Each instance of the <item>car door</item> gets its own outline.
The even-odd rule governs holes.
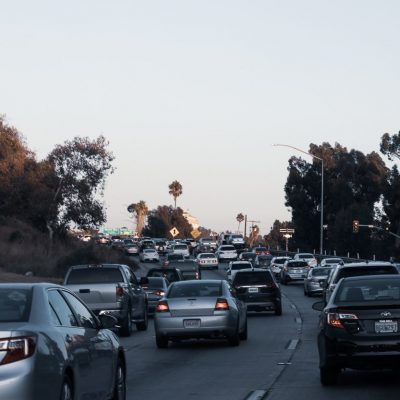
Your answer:
[[[114,377],[116,366],[114,360],[114,351],[111,339],[105,330],[101,329],[97,320],[88,308],[76,296],[65,290],[62,290],[61,293],[66,300],[73,311],[79,324],[84,329],[84,334],[83,339],[89,349],[89,353],[91,369],[88,378],[85,383],[90,388],[94,398],[106,398],[110,393],[113,387]]]
[[[228,288],[229,294],[232,299],[235,303],[237,307],[239,316],[239,323],[240,329],[241,331],[244,327],[246,321],[247,315],[247,308],[243,301],[240,300],[237,296],[235,288],[231,285],[229,283]]]
[[[129,291],[131,299],[132,312],[132,316],[134,319],[138,319],[142,318],[146,305],[146,295],[139,283],[134,273],[130,271],[129,267],[123,267],[127,279],[129,283],[128,288],[129,286]]]

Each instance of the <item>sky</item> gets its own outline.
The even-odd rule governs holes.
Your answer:
[[[167,187],[174,179],[182,183],[183,193],[176,203],[198,218],[201,225],[219,231],[237,229],[236,215],[241,212],[253,220],[259,220],[262,233],[267,233],[275,219],[289,220],[290,214],[285,206],[284,191],[289,157],[302,155],[288,148],[272,146],[277,142],[308,150],[310,143],[336,143],[365,152],[378,151],[381,136],[386,132],[395,133],[399,131],[400,5],[399,1],[339,0],[253,0],[249,1],[229,0],[71,0],[67,2],[2,0],[0,17],[0,114],[5,114],[8,123],[18,128],[39,158],[44,158],[55,145],[77,136],[96,137],[101,134],[109,140],[116,170],[108,179],[104,198],[108,216],[107,227],[134,226],[126,210],[128,204],[144,200],[151,209],[164,204],[174,204]]]

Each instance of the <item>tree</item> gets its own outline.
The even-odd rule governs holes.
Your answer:
[[[137,203],[132,203],[132,204],[128,206],[127,210],[131,213],[135,213],[136,220],[137,222],[137,226],[136,231],[140,237],[145,224],[145,220],[146,216],[148,213],[148,208],[145,202],[145,201],[142,200]]]
[[[391,135],[387,133],[386,133],[382,136],[381,141],[380,148],[381,152],[389,158],[389,160],[400,159],[400,133]]]
[[[174,203],[176,209],[176,199],[183,193],[182,190],[182,185],[176,180],[169,185],[169,193],[174,199]]]
[[[285,221],[282,222],[278,220],[275,220],[268,235],[265,236],[265,240],[266,244],[272,248],[277,249],[284,249],[285,247],[285,239],[280,231],[280,229],[289,228],[293,228],[293,226],[291,222]]]
[[[238,221],[238,233],[240,230],[240,226],[242,222],[243,222],[245,218],[243,214],[241,213],[240,213],[236,216],[236,220]]]
[[[49,220],[47,225],[51,237],[55,229],[66,231],[73,223],[80,229],[88,229],[97,227],[104,223],[106,219],[104,207],[99,198],[103,195],[106,176],[114,171],[112,164],[114,158],[111,152],[107,149],[108,143],[102,135],[96,139],[92,140],[86,137],[82,138],[76,137],[70,141],[66,141],[63,145],[57,145],[48,157],[48,161],[53,165],[58,181],[58,185],[53,198],[53,203],[57,205],[57,220]]]

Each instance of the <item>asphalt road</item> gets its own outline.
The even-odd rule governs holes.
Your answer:
[[[257,399],[280,400],[323,400],[353,400],[357,397],[363,400],[383,399],[387,400],[399,398],[400,375],[387,371],[364,372],[347,370],[342,374],[338,387],[322,387],[319,381],[318,356],[316,342],[318,313],[312,310],[311,305],[319,298],[308,298],[304,296],[301,284],[296,283],[282,287],[283,297],[283,316],[276,316],[272,313],[254,313],[249,315],[248,323],[249,337],[237,347],[231,347],[223,341],[214,341],[196,340],[172,344],[166,349],[158,349],[155,344],[154,327],[151,319],[147,332],[134,331],[131,337],[121,339],[127,351],[128,365],[128,374],[127,379],[129,400],[201,400],[253,400]],[[220,267],[219,271],[203,271],[203,279],[220,279],[225,277],[224,267]],[[151,265],[141,266],[143,274]]]

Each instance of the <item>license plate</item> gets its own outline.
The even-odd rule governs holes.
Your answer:
[[[198,319],[188,319],[183,321],[184,328],[200,328],[201,324],[201,321]]]
[[[259,288],[248,288],[248,292],[251,293],[257,293],[259,292]]]
[[[380,322],[375,322],[375,332],[378,333],[396,333],[398,330],[398,326],[397,321],[378,321]]]

